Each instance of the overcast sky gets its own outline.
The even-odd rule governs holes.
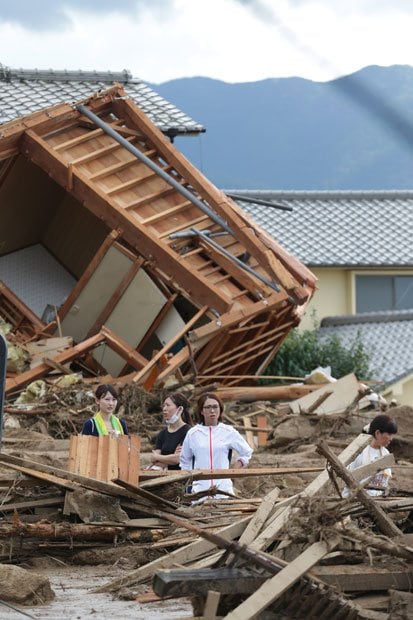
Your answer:
[[[265,78],[298,76],[318,81],[323,81],[354,72],[368,65],[413,64],[413,46],[411,42],[413,27],[413,0],[0,0],[0,64],[14,68],[109,70],[116,71],[127,69],[147,82],[158,83],[181,77],[205,76],[229,82],[257,81]]]

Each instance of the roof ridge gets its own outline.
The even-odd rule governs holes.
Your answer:
[[[413,187],[411,190],[403,189],[387,189],[379,190],[375,189],[369,190],[297,190],[259,189],[222,189],[226,193],[232,193],[237,194],[241,197],[243,195],[250,197],[255,195],[258,199],[261,196],[265,196],[270,199],[271,197],[278,198],[282,197],[289,198],[303,197],[316,198],[340,197],[344,198],[349,197],[384,197],[388,198],[393,196],[399,198],[404,197],[413,198]]]
[[[376,312],[362,313],[351,315],[342,315],[327,317],[323,318],[320,324],[320,327],[329,327],[343,325],[386,322],[395,322],[409,320],[413,320],[413,310],[400,310],[398,311]]]
[[[29,81],[35,80],[48,81],[62,81],[66,82],[70,81],[91,82],[118,82],[126,84],[134,79],[129,70],[117,71],[99,71],[95,70],[89,71],[80,70],[26,69],[16,69],[0,64],[0,81],[24,80]]]

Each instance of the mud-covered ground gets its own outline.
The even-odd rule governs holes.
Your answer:
[[[141,604],[135,601],[127,601],[114,599],[112,595],[91,593],[92,589],[105,584],[108,580],[120,577],[120,570],[115,566],[64,566],[59,562],[50,561],[47,567],[33,569],[37,573],[48,577],[56,598],[46,606],[26,607],[14,605],[16,609],[37,619],[46,620],[59,620],[63,618],[69,620],[81,620],[92,618],[99,620],[164,620],[187,619],[192,618],[192,606],[187,599],[175,599],[152,603]],[[1,603],[0,608],[0,620],[15,620],[26,617]]]

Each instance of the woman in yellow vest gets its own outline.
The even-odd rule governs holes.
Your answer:
[[[117,392],[113,386],[109,384],[102,384],[97,387],[95,394],[95,400],[98,407],[98,411],[93,417],[86,420],[83,426],[81,434],[95,436],[112,434],[116,436],[123,435],[128,435],[128,431],[126,423],[123,419],[118,418],[114,413],[117,406],[118,396]]]

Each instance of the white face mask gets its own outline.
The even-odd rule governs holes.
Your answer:
[[[175,423],[179,421],[182,411],[182,407],[179,407],[174,415],[170,418],[165,420],[166,424],[169,425],[175,424]]]

